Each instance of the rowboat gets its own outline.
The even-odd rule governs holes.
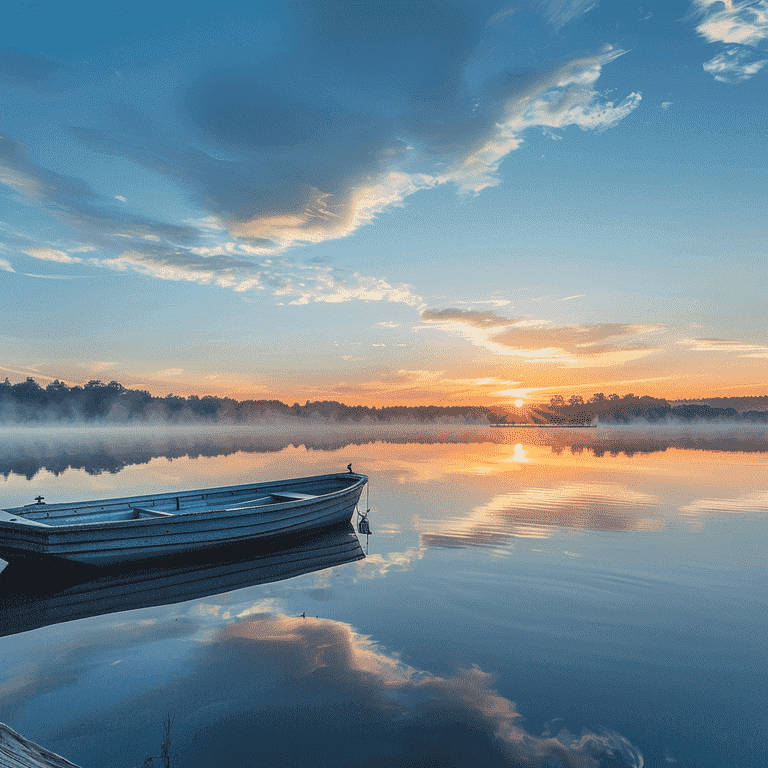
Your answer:
[[[365,555],[351,525],[345,524],[286,538],[274,538],[230,544],[167,557],[160,561],[135,562],[113,567],[92,568],[63,562],[52,579],[50,569],[40,568],[38,562],[20,557],[0,571],[0,637],[11,635],[55,624],[126,611],[174,604],[279,581],[364,559]]]
[[[0,510],[0,557],[9,560],[18,556],[54,558],[101,566],[163,557],[224,544],[294,534],[350,522],[368,477],[350,472],[263,483],[61,504],[46,504],[40,496],[36,504]]]

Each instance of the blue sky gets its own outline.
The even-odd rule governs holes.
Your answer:
[[[166,392],[384,403],[491,403],[517,398],[546,399],[555,392],[628,391],[677,397],[764,393],[768,361],[765,302],[768,1],[626,3],[558,0],[475,2],[319,2],[120,5],[115,3],[13,4],[0,33],[0,351],[0,376],[80,382],[95,378]]]

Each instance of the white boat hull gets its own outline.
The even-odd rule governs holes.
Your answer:
[[[82,563],[102,565],[157,558],[234,542],[288,535],[350,522],[367,477],[349,473],[239,486],[85,502],[78,504],[36,505],[0,511],[0,556],[19,554],[60,558]]]

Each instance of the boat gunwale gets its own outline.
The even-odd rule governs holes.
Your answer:
[[[338,497],[366,484],[368,480],[367,476],[354,473],[334,473],[330,474],[250,484],[224,486],[215,488],[191,489],[177,492],[92,500],[83,502],[37,505],[0,509],[8,515],[19,515],[17,520],[0,520],[0,530],[18,531],[23,528],[38,535],[82,531],[88,528],[110,529],[121,526],[140,527],[156,524],[170,525],[177,521],[189,521],[202,514],[228,512],[233,513],[227,516],[217,515],[217,519],[238,518],[258,510],[280,511],[287,508],[315,504],[319,501]],[[81,510],[84,518],[88,516],[87,508],[102,505],[132,508],[148,501],[165,501],[172,502],[186,495],[195,496],[253,489],[264,490],[298,484],[353,477],[357,479],[346,487],[320,494],[311,499],[294,499],[230,510],[226,506],[187,510],[181,509],[167,517],[146,517],[124,520],[87,521],[58,525],[24,517],[25,513],[35,511],[44,506],[46,511],[62,512],[70,509]]]

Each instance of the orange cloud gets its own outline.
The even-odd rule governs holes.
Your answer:
[[[366,381],[344,381],[319,387],[311,385],[298,391],[298,399],[337,399],[350,404],[373,404],[385,406],[401,403],[412,405],[489,405],[498,402],[506,396],[498,394],[501,388],[517,386],[520,382],[496,376],[451,376],[446,370],[400,369],[381,373],[377,378]],[[348,356],[352,360],[357,358]]]
[[[449,332],[471,340],[474,345],[486,348],[496,354],[520,357],[526,362],[549,363],[571,367],[602,367],[616,365],[645,356],[658,348],[641,341],[641,337],[662,330],[663,326],[652,324],[606,323],[554,326],[545,321],[504,317],[492,311],[482,312],[449,308],[444,310],[424,310],[421,314],[422,321],[440,327]]]
[[[741,353],[738,357],[763,358],[768,358],[768,346],[758,344],[754,344],[719,338],[696,338],[694,339],[684,339],[680,343],[688,346],[691,351],[702,352],[712,352]]]
[[[421,321],[433,323],[449,323],[458,322],[471,327],[484,329],[508,326],[525,321],[525,318],[508,318],[489,310],[485,311],[465,310],[450,308],[442,310],[426,309],[421,312]]]

